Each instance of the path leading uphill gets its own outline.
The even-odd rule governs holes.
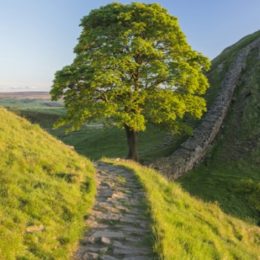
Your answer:
[[[147,208],[145,204],[144,192],[133,173],[123,168],[103,163],[98,163],[97,168],[98,169],[97,176],[98,184],[97,195],[95,205],[90,216],[87,221],[87,225],[89,228],[81,242],[80,246],[75,259],[79,260],[84,259],[90,260],[95,259],[112,260],[116,259],[135,260],[150,260],[154,259],[152,248],[152,233]]]

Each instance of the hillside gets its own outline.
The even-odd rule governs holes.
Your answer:
[[[0,107],[0,156],[0,217],[1,221],[0,230],[0,259],[68,259],[75,249],[76,242],[81,235],[84,226],[83,218],[92,204],[95,187],[93,180],[94,168],[88,160],[76,154],[73,150],[52,137],[38,127]]]
[[[207,201],[217,201],[224,211],[242,219],[259,225],[260,221],[260,148],[260,50],[259,47],[252,49],[247,57],[247,62],[240,79],[234,95],[230,109],[218,136],[206,158],[201,165],[192,171],[185,177],[179,180],[183,187],[193,194]],[[260,37],[260,31],[255,33],[244,38],[235,44],[225,50],[213,61],[213,65],[209,76],[211,87],[208,94],[209,106],[214,100],[214,98],[218,92],[225,72],[241,49]]]
[[[249,259],[247,260],[259,259],[259,249],[260,243],[259,236],[260,232],[259,228],[244,222],[227,214],[221,209],[217,203],[209,203],[192,196],[188,193],[176,183],[168,181],[157,172],[149,168],[144,167],[134,162],[118,160],[114,161],[105,159],[105,161],[114,165],[128,169],[137,176],[145,191],[153,222],[154,240],[154,250],[159,255],[159,259],[175,260],[182,259]]]

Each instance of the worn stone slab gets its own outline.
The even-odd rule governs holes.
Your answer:
[[[154,259],[152,255],[147,255],[149,256],[126,256],[122,259],[125,260],[153,260]]]
[[[103,255],[105,256],[101,256],[100,259],[103,260],[117,260],[120,258],[116,258],[108,255]]]
[[[94,232],[91,236],[95,238],[99,238],[104,237],[122,239],[124,238],[124,233],[120,231],[116,232],[118,231],[103,230],[105,231],[98,231]]]
[[[124,247],[118,248],[120,247],[116,247],[113,249],[113,253],[116,255],[129,255],[133,256],[146,255],[150,255],[151,253],[151,251],[146,249],[146,248],[129,247]]]
[[[85,253],[82,257],[81,259],[84,260],[95,260],[99,258],[99,254],[95,253]]]

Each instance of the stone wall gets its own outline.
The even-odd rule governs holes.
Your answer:
[[[234,59],[229,68],[221,85],[220,91],[214,103],[205,115],[199,127],[194,130],[193,135],[184,142],[173,154],[168,157],[159,159],[151,166],[159,170],[170,179],[176,179],[183,175],[190,170],[199,162],[203,159],[212,143],[219,131],[226,115],[232,99],[234,91],[239,81],[241,73],[246,66],[247,57],[250,51],[255,48],[260,48],[260,37],[239,51],[238,55]]]

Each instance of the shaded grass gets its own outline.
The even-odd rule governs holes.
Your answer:
[[[232,162],[228,164],[224,162],[218,162],[210,162],[209,165],[202,165],[183,178],[179,180],[182,186],[192,194],[203,199],[205,201],[218,202],[219,206],[226,212],[253,224],[259,225],[260,200],[259,202],[260,193],[259,166],[252,164],[251,166],[248,161],[240,161]]]
[[[124,130],[113,127],[96,127],[92,123],[80,129],[82,130],[68,134],[64,134],[62,130],[57,130],[52,133],[66,143],[74,146],[79,153],[92,159],[97,160],[103,157],[117,157],[124,158],[127,154],[127,148],[125,132]],[[145,132],[143,132],[138,135],[138,150],[141,162],[148,162],[158,157],[168,155],[177,144],[179,141],[179,137],[175,139],[170,137],[168,141],[166,135],[169,135],[166,130],[150,125]]]
[[[206,203],[191,196],[186,192],[176,183],[169,182],[154,170],[129,161],[119,161],[104,159],[104,161],[125,167],[129,170],[133,171],[138,177],[146,192],[153,220],[154,230],[155,235],[154,248],[159,255],[161,259],[171,260],[176,259],[257,259],[259,255],[260,235],[260,229],[251,225],[245,223],[224,213],[216,203]]]
[[[95,184],[93,180],[94,169],[90,161],[78,155],[68,147],[49,135],[38,127],[0,107],[0,109],[0,183],[0,259],[69,259],[72,254],[84,228],[84,216],[92,205],[95,191]]]

